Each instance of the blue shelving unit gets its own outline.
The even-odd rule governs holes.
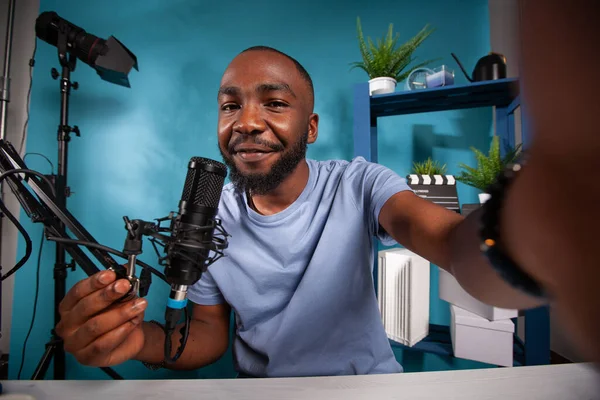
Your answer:
[[[505,79],[413,91],[401,91],[388,94],[370,96],[368,82],[357,84],[354,89],[354,121],[353,125],[354,145],[354,156],[363,156],[367,161],[378,162],[377,139],[377,124],[379,118],[427,112],[432,112],[495,106],[496,132],[501,140],[501,148],[515,144],[515,133],[514,112],[521,106],[519,80],[515,78]],[[515,332],[515,365],[542,365],[550,363],[550,320],[548,307],[541,307],[524,312],[525,320],[525,342],[520,341]],[[440,354],[448,354],[449,338],[445,336],[443,327],[434,326],[433,335],[417,345],[415,350],[434,352]],[[522,143],[527,144],[525,113],[522,108]],[[375,254],[374,266],[377,261]]]

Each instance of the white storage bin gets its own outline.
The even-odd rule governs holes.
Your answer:
[[[404,345],[411,347],[427,336],[429,332],[430,262],[405,248],[395,248],[380,251],[378,255],[378,300],[383,324],[388,338]]]
[[[450,328],[452,344],[455,357],[477,361],[502,366],[513,367],[513,344],[514,324],[510,319],[506,320],[492,321],[488,320],[454,305],[451,305],[451,324]]]
[[[455,278],[445,270],[438,268],[439,272],[439,279],[438,292],[440,299],[492,321],[509,319],[518,317],[518,310],[514,309],[508,309],[500,308],[488,305],[476,299],[463,289]]]

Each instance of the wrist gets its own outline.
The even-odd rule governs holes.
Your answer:
[[[142,329],[144,336],[144,344],[139,352],[133,358],[134,360],[139,361],[151,369],[157,369],[164,366],[164,354],[163,350],[164,334],[162,327],[157,321],[144,321],[142,325]]]
[[[514,211],[507,203],[509,193],[513,192],[517,180],[522,176],[523,164],[515,163],[507,166],[505,170],[498,175],[494,183],[490,185],[487,191],[490,195],[490,199],[482,206],[480,236],[481,250],[487,258],[490,264],[505,281],[515,288],[537,298],[548,298],[548,289],[536,276],[531,274],[527,269],[523,268],[523,257],[517,257],[521,254],[510,246],[512,236],[511,231],[506,225],[506,214]]]

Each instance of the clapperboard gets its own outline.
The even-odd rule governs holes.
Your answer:
[[[411,174],[406,177],[408,185],[417,195],[434,203],[456,212],[460,214],[460,209],[456,185],[456,181],[453,175],[425,175]]]
[[[462,215],[466,217],[472,212],[475,211],[481,207],[481,205],[480,203],[477,203],[473,204],[463,204],[462,209]]]

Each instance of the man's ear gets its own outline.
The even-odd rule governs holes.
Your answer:
[[[314,113],[312,114],[311,114],[309,118],[308,135],[308,144],[310,144],[314,143],[317,139],[318,135],[318,126],[319,118],[318,114]]]

